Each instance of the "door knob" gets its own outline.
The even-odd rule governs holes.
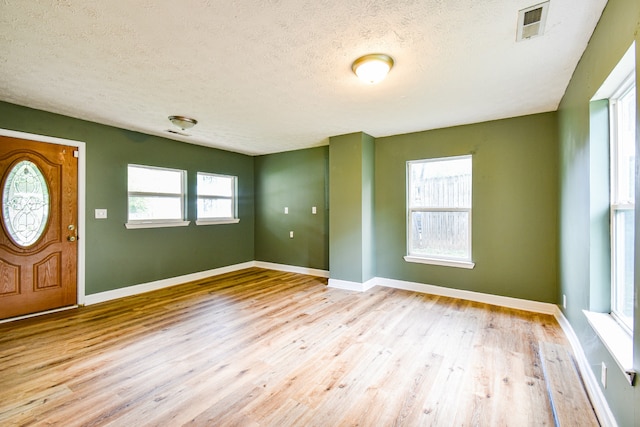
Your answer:
[[[75,236],[68,236],[67,239],[68,241],[73,242],[77,239],[76,238]]]

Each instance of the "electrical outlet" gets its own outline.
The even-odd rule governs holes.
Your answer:
[[[566,296],[567,295],[563,294],[563,308],[566,309],[567,307],[567,303]]]
[[[284,214],[288,214],[289,212],[288,207],[284,207]]]
[[[606,388],[607,384],[607,367],[605,363],[603,362],[602,361],[601,368],[601,382],[604,388]]]
[[[289,236],[291,238],[295,237],[294,236],[294,232],[292,231],[290,231]]]
[[[95,209],[95,219],[107,219],[107,209]]]
[[[313,206],[312,209],[312,214],[317,214],[317,210],[316,206]]]

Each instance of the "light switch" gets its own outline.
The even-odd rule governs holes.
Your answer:
[[[317,214],[317,210],[316,206],[313,206],[312,209],[312,214]]]
[[[95,219],[107,219],[107,209],[95,209]]]
[[[284,213],[286,214],[290,213],[288,211],[288,207],[284,207]]]
[[[294,236],[294,232],[292,231],[290,231],[289,236],[291,238],[295,237]]]

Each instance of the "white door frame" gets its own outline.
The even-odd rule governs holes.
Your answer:
[[[0,135],[15,138],[30,140],[47,143],[64,145],[77,147],[79,155],[78,160],[78,199],[77,203],[78,209],[78,227],[79,239],[77,240],[78,246],[77,275],[77,305],[84,305],[85,301],[85,263],[86,233],[85,210],[86,184],[86,142],[27,133],[0,128]]]

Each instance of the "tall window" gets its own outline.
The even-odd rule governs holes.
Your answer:
[[[197,172],[197,208],[198,224],[209,222],[237,222],[236,217],[236,176],[231,176]]]
[[[185,192],[186,171],[148,166],[134,165],[128,165],[128,224],[134,224],[139,223],[152,224],[184,222],[186,217],[185,206],[186,190]]]
[[[611,157],[611,210],[611,221],[612,285],[611,292],[612,296],[611,313],[621,324],[630,330],[633,329],[634,256],[635,158],[636,92],[634,80],[630,77],[619,89],[610,100]]]
[[[453,157],[413,161],[407,162],[408,202],[408,256],[404,259],[415,262],[431,262],[438,264],[463,266],[468,268],[472,267],[471,260],[471,219],[472,197],[472,156]]]

